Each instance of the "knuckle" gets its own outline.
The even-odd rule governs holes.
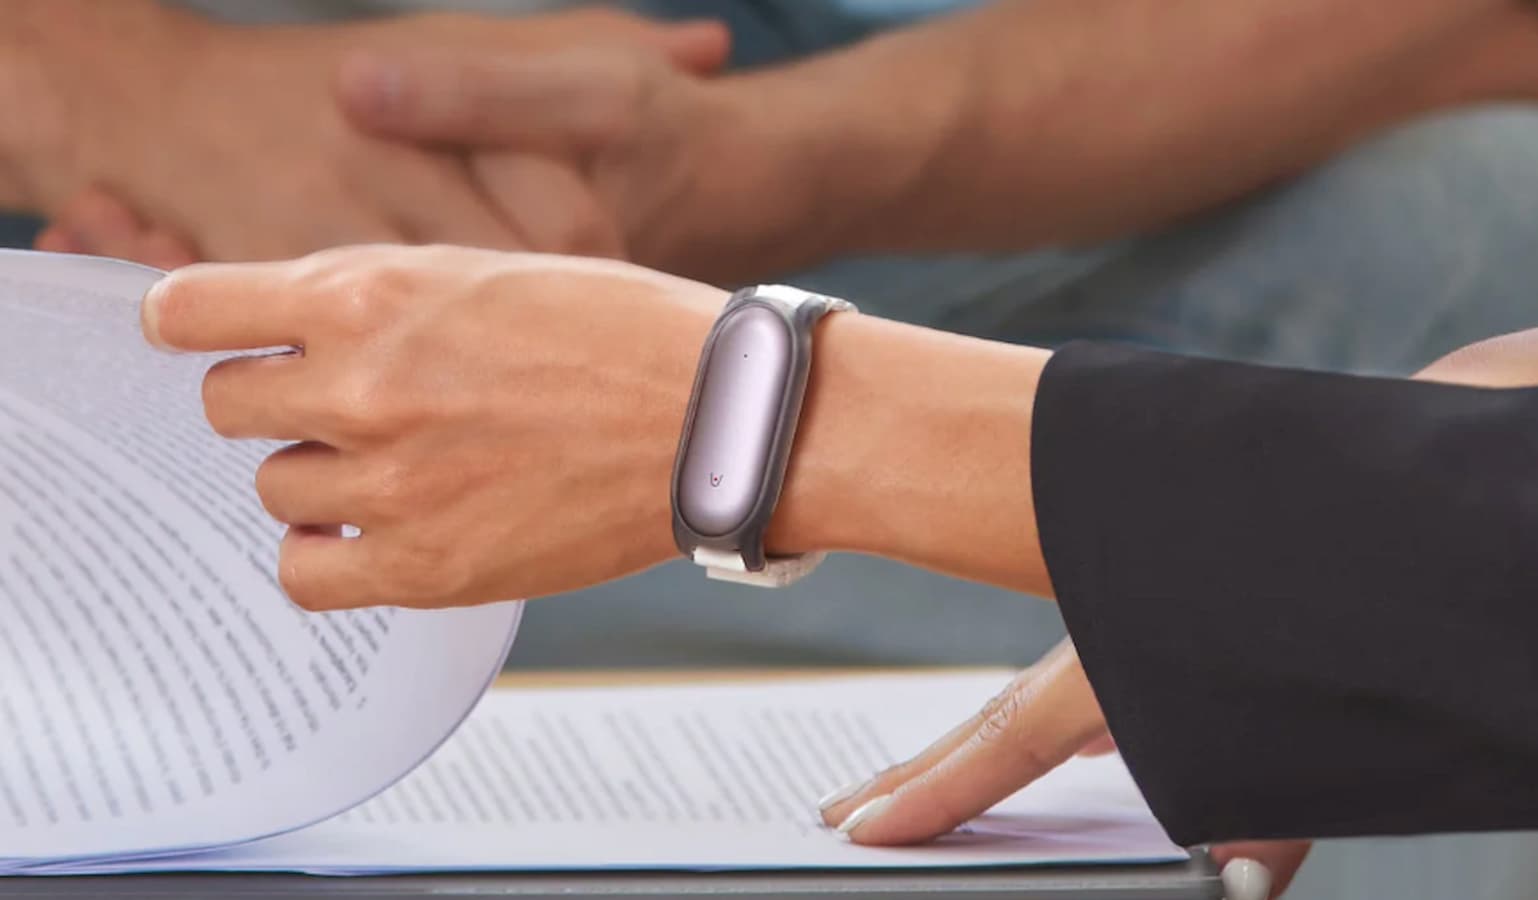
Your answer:
[[[407,468],[393,462],[372,463],[365,477],[363,505],[374,519],[386,523],[402,521],[420,513],[418,490]]]
[[[401,308],[416,289],[416,280],[407,266],[395,260],[409,254],[397,247],[394,255],[380,254],[381,247],[366,245],[332,249],[313,254],[304,260],[299,276],[303,289],[324,305],[320,311],[333,325],[350,334],[355,335],[375,330]]]
[[[1033,738],[1032,732],[1025,726],[1029,702],[1026,696],[1018,692],[1012,692],[1001,699],[998,706],[984,718],[977,731],[974,740],[981,744],[990,745],[1009,760],[1010,770],[1018,772],[1042,772],[1050,768],[1045,752]]]
[[[376,327],[398,307],[400,298],[409,292],[404,274],[398,267],[373,265],[366,267],[348,277],[346,285],[336,295],[334,310],[340,324],[355,332],[369,331]]]
[[[985,707],[977,732],[978,739],[987,743],[1007,742],[1012,741],[1017,737],[1018,725],[1025,707],[1024,700],[1020,693],[1012,691],[991,700]]]
[[[371,368],[357,368],[334,380],[326,396],[324,417],[330,421],[334,430],[345,437],[365,439],[381,435],[389,431],[393,418],[388,388],[380,374]]]

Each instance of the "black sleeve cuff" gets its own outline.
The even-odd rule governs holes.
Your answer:
[[[1033,424],[1033,485],[1043,551],[1064,616],[1123,754],[1156,814],[1175,839],[1190,844],[1216,840],[1538,827],[1538,390],[1492,390],[1262,368],[1103,345],[1076,344],[1052,359],[1038,389]]]

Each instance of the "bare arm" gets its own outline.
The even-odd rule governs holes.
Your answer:
[[[684,257],[694,248],[738,250],[769,268],[801,264],[846,251],[1010,249],[1110,237],[1166,223],[1300,170],[1365,135],[1428,108],[1538,88],[1538,15],[1509,0],[1248,0],[1004,0],[977,12],[892,34],[807,63],[721,81],[719,89],[729,100],[714,154],[752,176],[739,178],[729,166],[707,173],[695,196],[718,206],[683,221],[754,223],[761,230],[724,236],[731,248],[709,248],[709,239],[688,233],[658,255]]]

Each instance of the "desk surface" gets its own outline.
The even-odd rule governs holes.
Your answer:
[[[1210,861],[1200,855],[1189,863],[1151,866],[1081,867],[933,872],[536,873],[336,879],[277,875],[193,875],[92,878],[0,878],[0,898],[7,900],[134,900],[227,897],[245,900],[309,897],[343,900],[423,898],[510,897],[522,900],[565,900],[719,896],[742,900],[808,900],[825,897],[852,900],[929,896],[995,900],[1221,900],[1221,884]],[[884,674],[903,670],[829,668],[811,669],[530,671],[505,674],[496,684],[497,689],[528,687],[588,687],[693,683],[744,683],[832,676]],[[969,670],[999,672],[1002,684],[1009,670]]]

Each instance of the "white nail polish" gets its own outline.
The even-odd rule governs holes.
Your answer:
[[[159,325],[159,298],[161,283],[157,283],[146,294],[141,303],[141,316],[142,330],[148,343],[157,350],[166,351],[172,350],[160,340]]]
[[[829,808],[845,801],[856,795],[868,784],[868,780],[862,780],[847,784],[828,793],[818,800],[818,811],[825,811]]]
[[[893,802],[895,798],[891,795],[882,795],[871,800],[862,805],[853,812],[838,827],[839,834],[847,838],[859,827],[879,817]]]
[[[160,296],[166,281],[164,277],[145,293],[145,297],[140,302],[140,325],[144,332],[146,342],[158,351],[170,354],[180,354],[181,351],[165,342],[160,336]]]
[[[1236,858],[1223,867],[1221,875],[1226,900],[1269,900],[1272,884],[1272,874],[1265,865],[1253,859]]]

